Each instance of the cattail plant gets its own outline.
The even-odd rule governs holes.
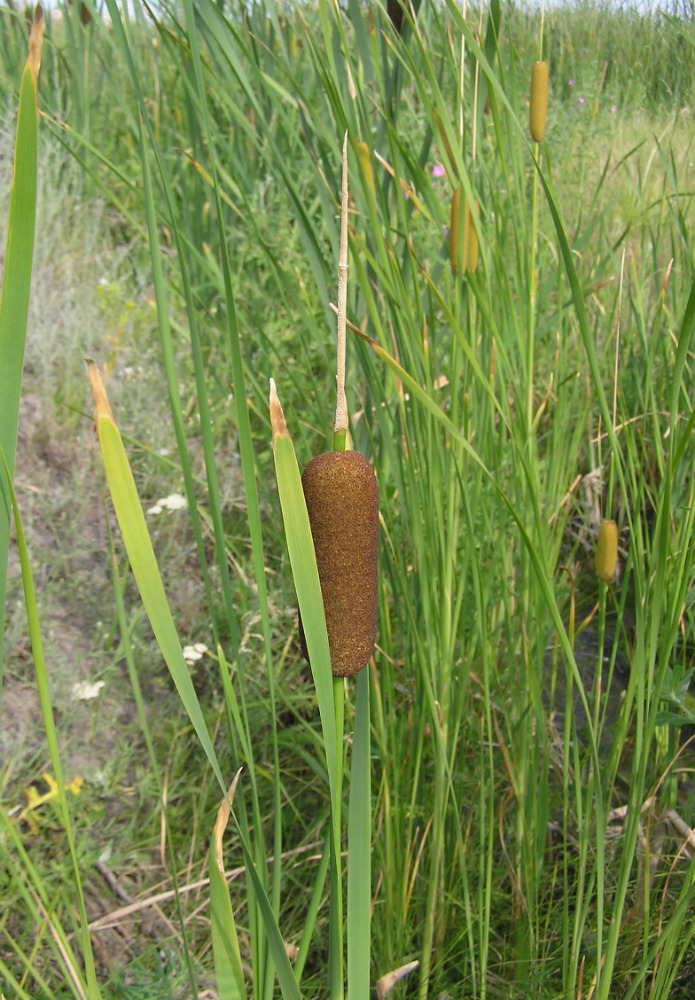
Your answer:
[[[369,661],[375,643],[377,614],[378,493],[376,477],[368,460],[358,452],[346,449],[348,420],[345,392],[345,355],[347,280],[347,173],[345,148],[344,155],[338,298],[337,395],[333,451],[316,456],[303,471],[302,482],[314,545],[323,599],[329,643],[332,674],[336,677],[353,676]],[[308,657],[300,618],[300,639],[304,655]]]
[[[343,930],[347,931],[347,996],[359,997],[370,995],[371,857],[371,814],[369,672],[359,672],[372,655],[376,635],[377,601],[378,487],[370,462],[357,452],[346,450],[348,424],[345,391],[345,353],[347,298],[348,232],[347,133],[343,153],[338,299],[337,400],[332,452],[321,454],[309,463],[300,482],[296,459],[273,379],[270,388],[270,414],[279,491],[300,610],[300,637],[312,670],[321,720],[331,798],[331,818],[328,836],[330,859],[328,984],[331,1000],[343,999]],[[343,915],[341,830],[345,685],[343,678],[357,674],[348,816],[347,922]],[[296,500],[304,492],[305,504]],[[310,553],[312,540],[315,560]]]
[[[548,91],[548,67],[546,61],[535,61],[532,71],[530,97],[530,132],[533,140],[538,143],[542,142],[545,133],[547,113]]]
[[[599,529],[597,545],[595,556],[595,566],[598,577],[604,582],[609,582],[614,576],[617,564],[618,532],[616,521],[612,520],[602,520]]]
[[[468,273],[473,274],[477,269],[479,247],[477,231],[473,216],[478,217],[478,201],[474,203],[472,211],[467,198],[464,209],[464,258],[466,262]]]

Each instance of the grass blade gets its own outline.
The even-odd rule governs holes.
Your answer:
[[[228,821],[237,783],[241,772],[238,771],[228,791],[226,799],[221,803],[210,844],[208,864],[210,884],[211,926],[217,986],[220,1000],[244,1000],[247,996],[236,928],[229,892],[224,872],[222,840]]]
[[[369,665],[358,673],[354,723],[348,818],[347,905],[347,994],[348,1000],[369,996],[371,937],[371,817]]]
[[[0,447],[5,457],[11,482],[14,475],[19,403],[30,293],[35,227],[37,177],[37,92],[43,30],[42,8],[37,6],[29,44],[29,55],[22,75],[6,250],[0,307]],[[4,477],[0,477],[0,682],[2,675],[6,580],[10,517],[12,502],[6,489]]]
[[[135,579],[146,611],[161,651],[182,701],[222,790],[227,792],[217,758],[189,672],[166,596],[142,509],[120,433],[112,415],[101,377],[94,362],[89,361],[88,366],[95,406],[95,417],[106,475],[114,507]]]

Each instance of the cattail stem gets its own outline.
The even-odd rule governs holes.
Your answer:
[[[532,435],[533,423],[533,396],[534,368],[535,326],[535,310],[538,278],[536,273],[539,189],[538,170],[534,169],[532,199],[532,227],[530,244],[529,291],[529,303],[527,345],[527,429],[530,440]],[[539,153],[539,145],[534,143],[534,158],[537,168]]]
[[[463,152],[464,120],[464,97],[465,75],[465,36],[462,32],[461,37],[460,64],[459,91],[459,149]],[[462,18],[466,21],[467,15],[468,4],[467,0],[462,0],[461,9]]]
[[[342,149],[342,185],[340,231],[340,245],[338,275],[337,359],[336,368],[337,398],[336,407],[334,447],[342,431],[343,448],[348,425],[348,417],[345,390],[345,373],[348,260],[348,185],[347,162],[347,133],[346,131]]]

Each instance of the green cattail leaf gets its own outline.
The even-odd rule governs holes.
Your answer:
[[[369,981],[369,963],[366,959],[371,950],[371,809],[369,671],[361,671],[357,679],[357,685],[348,814],[347,914],[347,972],[349,997],[366,997],[370,996]]]
[[[239,771],[219,808],[209,848],[208,862],[210,886],[211,926],[216,982],[219,1000],[245,1000],[247,995],[237,933],[229,891],[224,871],[222,839],[230,816],[230,807],[233,802],[237,782],[241,771]]]
[[[246,869],[260,913],[264,932],[283,1000],[301,1000],[300,992],[271,905],[252,858],[249,845],[234,814],[229,807],[231,803],[229,794],[218,814],[218,828],[220,838],[229,816],[233,820],[243,855]],[[217,972],[217,958],[222,947],[223,955],[220,967],[224,977],[223,984],[230,992],[224,995],[220,989],[220,998],[246,997],[245,984],[237,963],[237,947],[230,941],[218,941],[218,951],[215,958]],[[230,928],[229,922],[230,914],[222,895],[222,888],[230,901],[225,880],[224,888],[215,876],[216,905],[220,919],[217,930],[223,936]],[[221,878],[216,847],[217,829],[211,847],[215,855],[211,860]],[[233,795],[238,774],[229,791]],[[213,883],[211,878],[211,895],[213,890]]]
[[[104,467],[114,508],[134,576],[149,620],[161,651],[183,704],[223,792],[226,788],[216,755],[188,668],[167,599],[133,476],[118,428],[113,418],[99,373],[94,362],[89,361],[88,365],[95,405],[95,417]]]
[[[43,13],[37,6],[29,44],[29,54],[21,80],[15,151],[0,306],[0,448],[4,454],[11,479],[14,475],[19,406],[30,291],[35,227],[37,175],[37,89],[43,31]],[[0,679],[2,674],[5,596],[11,501],[4,480],[0,475]]]
[[[309,518],[294,450],[272,381],[271,386],[271,422],[273,426],[273,447],[279,495],[290,561],[320,713],[332,800],[337,806],[336,797],[338,786],[336,755],[337,747],[334,723],[333,680],[330,665],[330,653],[321,588]]]

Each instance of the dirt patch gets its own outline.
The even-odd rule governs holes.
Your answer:
[[[90,427],[62,434],[45,410],[39,393],[29,391],[21,398],[15,484],[28,544],[39,608],[43,644],[55,718],[64,740],[66,771],[88,774],[111,749],[116,736],[113,725],[93,726],[94,703],[76,696],[76,684],[98,680],[103,668],[103,626],[99,608],[112,601],[106,525],[102,494],[96,478],[95,443],[89,441]],[[0,767],[12,756],[16,766],[32,760],[45,762],[47,754],[24,603],[17,544],[12,538],[8,564],[8,606],[0,745]]]

